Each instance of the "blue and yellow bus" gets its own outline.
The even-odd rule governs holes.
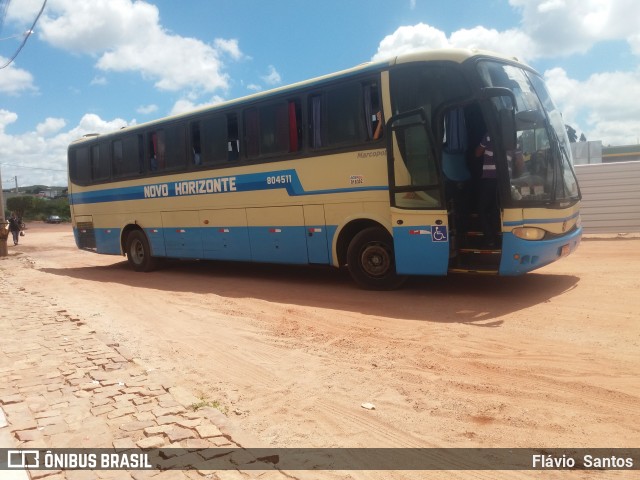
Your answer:
[[[572,252],[581,241],[580,196],[562,116],[552,101],[541,76],[516,59],[474,50],[434,50],[404,55],[187,113],[121,129],[113,133],[86,136],[68,146],[70,208],[77,247],[103,254],[126,255],[134,271],[151,271],[159,258],[172,258],[324,265],[347,268],[357,285],[372,289],[396,288],[407,275],[446,275],[451,271],[514,276],[542,267]],[[478,146],[490,139],[495,181],[488,197],[482,185],[487,152],[478,155]]]

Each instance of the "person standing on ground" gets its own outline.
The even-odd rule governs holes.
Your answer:
[[[491,248],[496,245],[496,234],[497,226],[495,221],[497,206],[496,202],[497,190],[497,186],[496,163],[494,155],[494,148],[490,135],[486,133],[475,151],[475,156],[483,162],[482,174],[480,180],[478,196],[478,210],[483,232],[483,246]]]
[[[12,235],[13,239],[14,245],[18,245],[21,228],[21,220],[14,211],[9,219],[9,229]]]

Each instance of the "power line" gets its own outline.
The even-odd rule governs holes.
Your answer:
[[[22,42],[14,54],[4,65],[0,66],[0,69],[4,69],[12,63],[18,55],[25,45],[28,39],[33,32],[36,24],[40,17],[43,12],[47,2],[47,0],[44,0],[42,6],[31,27],[25,34],[24,38]],[[6,6],[5,11],[3,15],[6,14]],[[8,6],[9,1],[6,5]]]
[[[0,31],[1,31],[7,11],[10,1],[11,0],[5,0],[0,3]]]
[[[39,167],[35,167],[19,165],[6,163],[1,163],[0,165],[4,166],[8,166],[26,169],[37,170],[53,171],[58,172],[65,172],[68,170],[59,169],[55,169]]]

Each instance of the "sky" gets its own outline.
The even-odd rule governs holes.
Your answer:
[[[601,140],[604,145],[627,145],[640,143],[640,0],[367,0],[316,1],[292,0],[49,0],[32,30],[44,0],[0,0],[0,67],[8,63],[28,35],[26,43],[13,62],[0,70],[0,164],[3,188],[35,184],[67,186],[66,150],[69,143],[85,134],[105,132],[345,69],[365,62],[386,59],[412,50],[455,47],[488,49],[520,58],[543,75],[566,123],[590,140]]]

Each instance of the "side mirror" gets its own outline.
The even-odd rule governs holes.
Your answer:
[[[499,126],[503,144],[504,150],[514,150],[516,147],[516,126],[515,111],[516,99],[514,93],[507,88],[499,87],[488,87],[482,89],[481,94],[482,98],[489,99],[504,99],[501,101],[494,101],[498,111],[498,116]]]
[[[539,128],[544,125],[545,119],[541,111],[537,110],[527,110],[523,111],[517,112],[515,117],[517,130],[529,130]]]
[[[516,123],[513,111],[504,109],[499,111],[500,119],[499,117],[501,134],[504,148],[507,151],[516,149],[517,142],[516,139]]]

